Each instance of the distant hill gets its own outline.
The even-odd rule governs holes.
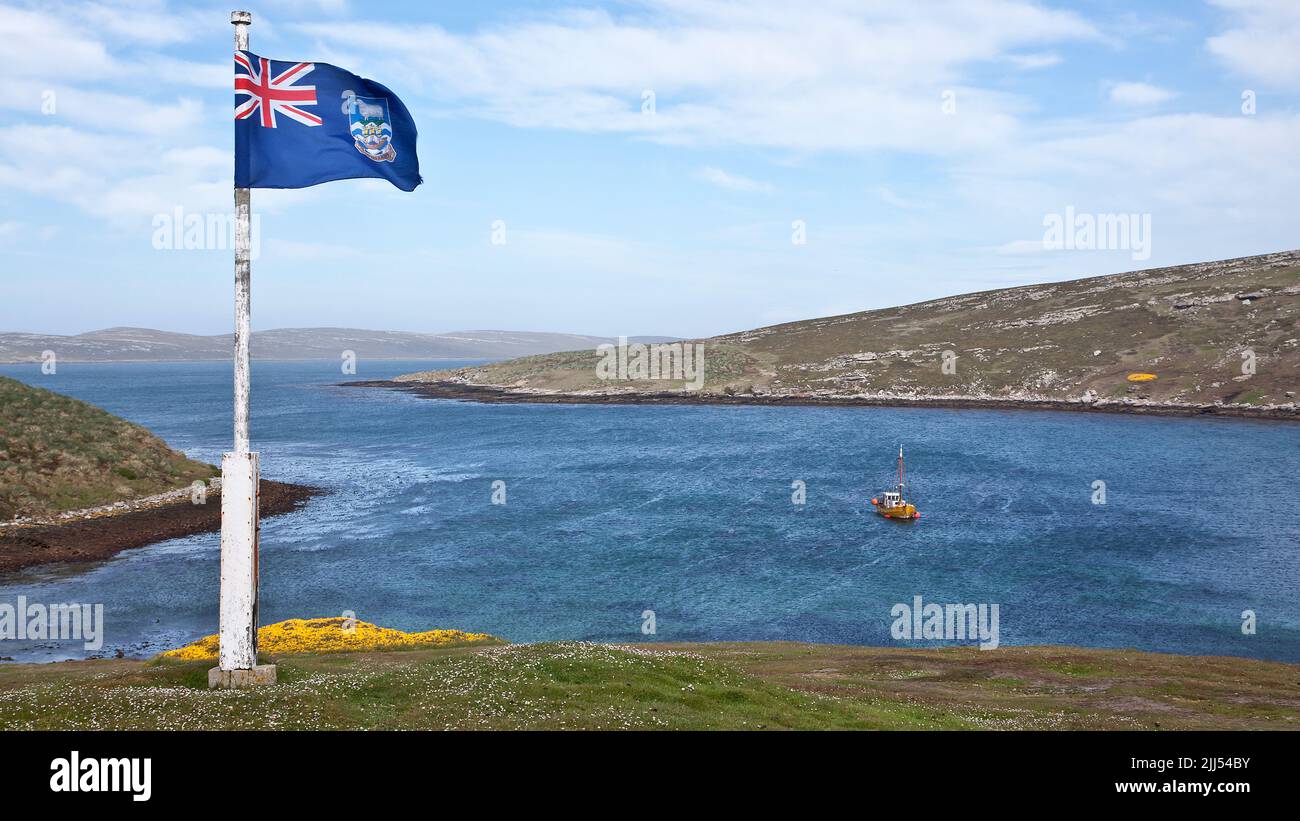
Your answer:
[[[145,429],[81,401],[0,376],[0,523],[21,516],[44,516],[141,497],[185,487],[196,479],[206,479],[220,473],[214,466],[191,460]]]
[[[1101,402],[1295,407],[1300,367],[1300,250],[1280,253],[974,293],[897,307],[783,324],[706,339],[703,389],[689,395],[705,401],[711,395],[875,401],[936,399]],[[597,375],[598,354],[590,347],[581,351],[534,356],[485,366],[408,375],[400,381],[454,386],[500,387],[506,396],[647,394],[683,390],[683,380],[600,380]],[[1130,382],[1133,373],[1155,374],[1152,381]],[[946,351],[954,367],[944,370]]]
[[[459,331],[434,334],[335,328],[294,328],[254,332],[250,345],[252,358],[283,360],[339,359],[344,351],[353,351],[360,359],[500,359],[595,346],[612,340],[602,337],[557,333],[494,331]],[[54,351],[60,362],[224,360],[231,357],[233,342],[231,334],[212,336],[192,335],[141,328],[118,327],[69,336],[0,332],[0,363],[40,362],[44,351]],[[641,342],[668,341],[673,337],[633,337]]]

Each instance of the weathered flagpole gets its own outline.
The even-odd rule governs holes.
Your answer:
[[[223,454],[222,467],[219,635],[219,666],[209,671],[209,687],[237,687],[276,682],[275,665],[257,665],[256,653],[258,618],[258,500],[260,471],[258,453],[249,451],[249,427],[251,303],[250,272],[250,189],[235,187],[235,292],[233,452]],[[249,47],[248,29],[253,16],[244,10],[231,13],[236,51],[247,51]]]

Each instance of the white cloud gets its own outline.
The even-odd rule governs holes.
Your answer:
[[[227,61],[204,63],[189,61],[158,55],[146,55],[127,66],[122,66],[123,71],[137,77],[153,80],[164,77],[169,85],[180,85],[225,90],[231,87],[232,68]]]
[[[180,13],[169,10],[164,2],[157,0],[127,0],[113,4],[87,2],[71,7],[71,11],[93,30],[109,36],[150,45],[166,45],[188,42],[205,29],[205,22],[210,22],[212,18],[207,11],[192,10]]]
[[[923,207],[923,203],[919,201],[904,197],[899,195],[889,187],[881,185],[877,189],[877,194],[882,201],[896,208],[907,210],[914,210]]]
[[[67,203],[124,231],[147,228],[152,215],[177,208],[208,213],[231,209],[231,154],[206,143],[217,139],[199,95],[175,96],[174,86],[229,87],[230,68],[159,54],[151,49],[187,42],[198,32],[215,27],[207,13],[183,8],[175,11],[159,0],[124,0],[118,3],[47,4],[33,9],[0,6],[0,33],[9,47],[9,93],[0,99],[0,108],[19,113],[9,120],[20,124],[0,129],[0,182],[9,190]]]
[[[345,13],[349,8],[349,0],[274,0],[275,5],[282,6],[289,10],[297,12],[308,11],[319,11],[327,14],[338,15]]]
[[[6,77],[24,77],[52,82],[60,78],[77,78],[102,74],[110,68],[113,62],[104,44],[78,27],[53,16],[6,6],[0,14],[0,40],[6,43]]]
[[[693,173],[698,179],[733,191],[775,191],[755,157],[809,173],[795,190],[848,197],[830,185],[817,190],[817,173],[856,164],[897,187],[849,182],[852,191],[896,209],[873,208],[874,222],[854,225],[812,220],[814,242],[792,252],[788,221],[743,212],[737,220],[768,221],[748,228],[702,226],[693,249],[607,236],[510,226],[508,246],[483,246],[457,260],[456,270],[490,271],[498,277],[542,270],[574,289],[597,273],[681,279],[731,305],[736,284],[760,275],[772,286],[752,303],[789,297],[790,318],[809,315],[865,272],[953,269],[956,276],[987,260],[986,269],[1042,272],[1062,255],[1037,256],[1041,240],[1001,240],[1039,235],[1043,214],[1073,205],[1080,211],[1153,213],[1155,257],[1176,252],[1183,261],[1295,245],[1291,202],[1300,172],[1290,159],[1300,141],[1300,118],[1265,111],[1254,117],[1140,116],[1175,92],[1141,82],[1103,88],[1115,105],[1136,106],[1126,118],[1075,111],[1066,120],[1042,118],[1029,98],[994,89],[1029,85],[982,86],[976,78],[1058,65],[1057,52],[1080,40],[1113,45],[1077,15],[1014,0],[881,6],[834,0],[807,10],[768,0],[741,6],[709,0],[646,0],[613,6],[618,13],[586,10],[500,15],[502,22],[466,32],[432,26],[320,23],[279,26],[284,35],[304,31],[317,41],[307,53],[383,80],[417,107],[452,119],[469,115],[519,126],[622,135],[671,145],[776,148],[683,160],[687,169],[718,162]],[[95,32],[68,6],[64,18],[28,11],[0,14],[0,29],[19,50],[16,89],[58,91],[58,117],[27,117],[22,127],[0,128],[0,184],[22,196],[48,197],[148,237],[148,217],[177,207],[205,213],[230,209],[229,118],[201,88],[228,89],[230,66],[129,47],[114,31]],[[1237,12],[1231,30],[1209,42],[1212,51],[1238,70],[1284,79],[1285,52],[1238,57],[1229,35],[1247,31],[1251,42],[1287,27],[1285,6],[1221,0]],[[397,197],[382,180],[295,191],[257,191],[254,206],[261,213],[316,197],[344,200],[350,186],[371,187]],[[338,257],[337,247],[281,233],[265,247],[269,258],[324,261]],[[922,282],[932,295],[971,286],[928,273]],[[148,36],[156,43],[175,42],[180,35],[165,21]],[[957,114],[944,115],[940,95],[948,89],[956,94]],[[656,113],[641,114],[643,89],[656,92]],[[168,85],[143,91],[137,81],[154,74]],[[38,108],[36,97],[0,106]],[[1090,272],[1060,262],[1062,276]],[[45,38],[58,56],[29,45]],[[862,300],[880,298],[864,286]]]
[[[970,204],[960,211],[964,227],[1004,232],[1012,224],[1020,237],[1041,235],[1044,216],[1073,206],[1077,213],[1151,214],[1153,258],[1169,264],[1295,248],[1293,193],[1300,185],[1300,165],[1289,160],[1300,141],[1300,115],[1251,117],[1179,114],[1145,117],[1122,123],[1076,124],[1066,136],[1046,136],[1009,146],[1005,152],[972,159],[956,168],[952,198]],[[997,255],[1030,253],[1031,243],[1019,240],[996,248]],[[999,214],[990,220],[970,206],[998,203]]]
[[[1110,87],[1109,96],[1112,102],[1127,106],[1146,106],[1158,104],[1172,99],[1177,96],[1176,92],[1153,85],[1141,82],[1119,82]]]
[[[772,0],[737,5],[716,0],[649,0],[632,13],[618,16],[595,10],[565,11],[462,34],[434,26],[404,26],[359,22],[345,27],[310,23],[301,29],[326,43],[372,55],[360,68],[418,90],[457,110],[519,126],[625,133],[676,145],[749,145],[804,150],[862,150],[880,148],[952,154],[1005,141],[1015,130],[1018,102],[1008,95],[970,86],[962,81],[966,67],[1048,44],[1100,37],[1095,28],[1077,15],[1015,0],[874,5],[846,2],[820,3],[815,12]],[[941,93],[955,91],[961,116],[946,116],[941,109]],[[641,94],[646,88],[656,93],[656,113],[641,114]]]
[[[317,262],[325,260],[351,260],[361,256],[361,251],[355,246],[334,243],[302,242],[273,238],[267,240],[267,249],[263,255],[269,260],[285,260],[311,262]]]
[[[1230,68],[1247,77],[1273,86],[1300,87],[1300,4],[1292,0],[1210,0],[1216,5],[1232,13],[1235,18],[1235,27],[1208,39],[1206,48]]]
[[[1040,254],[1046,252],[1044,242],[1041,238],[1034,240],[1016,240],[1008,242],[994,248],[995,253],[1006,255],[1015,255]]]
[[[713,167],[705,167],[700,170],[697,177],[718,187],[734,191],[768,193],[774,190],[772,184],[755,180],[739,175],[729,173],[721,169]]]
[[[0,185],[11,190],[34,194],[74,205],[117,226],[139,228],[155,213],[170,212],[176,206],[204,213],[231,209],[230,160],[228,152],[202,147],[165,149],[163,139],[153,136],[96,134],[64,125],[18,126],[0,129]]]
[[[1040,53],[1010,54],[1005,58],[1019,68],[1026,70],[1032,70],[1050,67],[1060,64],[1063,60],[1058,54],[1047,52]]]
[[[19,221],[0,221],[0,244],[12,249],[37,241],[46,242],[55,237],[58,232],[58,227],[53,225],[35,225]]]
[[[0,97],[0,108],[29,112],[41,111],[47,101],[53,105],[52,113],[41,116],[41,120],[52,123],[85,125],[104,130],[140,134],[154,134],[191,131],[202,122],[203,108],[199,101],[189,98],[180,98],[168,103],[110,93],[99,90],[90,91],[67,86],[54,86],[41,90],[42,96],[7,95]]]
[[[28,80],[38,90],[62,84],[78,83],[99,84],[131,77],[145,82],[147,86],[190,85],[228,88],[231,68],[227,63],[200,63],[158,54],[152,49],[176,45],[212,28],[210,13],[194,11],[172,12],[160,3],[128,2],[115,6],[97,4],[50,6],[39,12],[0,4],[0,35],[9,50],[5,78]],[[129,52],[129,60],[115,56],[114,50]]]

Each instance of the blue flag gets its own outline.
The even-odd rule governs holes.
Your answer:
[[[242,188],[302,188],[333,180],[372,177],[384,178],[403,191],[411,191],[422,182],[416,151],[417,131],[413,120],[402,102],[388,88],[328,64],[275,61],[244,51],[235,53],[235,186]]]

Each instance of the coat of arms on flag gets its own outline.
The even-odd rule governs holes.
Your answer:
[[[334,180],[369,177],[385,178],[401,190],[411,191],[422,182],[416,150],[417,131],[411,115],[397,95],[384,86],[326,63],[272,60],[246,51],[235,51],[235,185],[239,188],[300,188]]]
[[[387,99],[379,97],[359,97],[351,90],[344,90],[343,95],[345,100],[344,107],[349,115],[350,131],[356,148],[364,156],[376,162],[383,161],[392,162],[396,157],[396,151],[392,144],[392,128],[389,121]]]

